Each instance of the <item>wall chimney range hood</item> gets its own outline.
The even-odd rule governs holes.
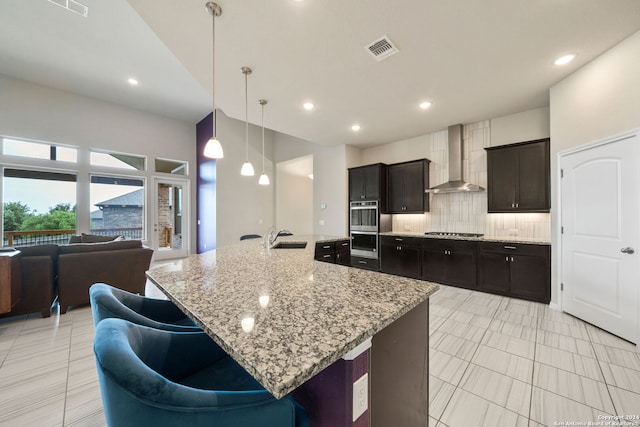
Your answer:
[[[462,136],[463,128],[462,123],[448,127],[448,181],[444,183],[425,190],[426,193],[434,193],[475,192],[484,191],[483,187],[463,181],[463,140]]]

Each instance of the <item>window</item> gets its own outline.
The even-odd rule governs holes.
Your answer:
[[[121,235],[128,239],[144,239],[145,191],[144,180],[140,178],[92,175],[90,179],[90,229],[92,234],[109,235]]]
[[[25,157],[35,159],[52,160],[77,163],[77,148],[63,146],[47,143],[7,138],[2,138],[2,153],[6,155]]]
[[[177,175],[186,175],[188,174],[186,162],[165,159],[155,158],[155,172],[167,173]]]
[[[12,169],[6,168],[3,173],[3,244],[9,246],[20,246],[50,243],[67,243],[70,235],[74,234],[76,226],[76,175],[72,174],[31,170]]]
[[[90,165],[95,166],[101,166],[129,170],[135,170],[144,171],[146,160],[143,156],[95,150],[90,150]]]

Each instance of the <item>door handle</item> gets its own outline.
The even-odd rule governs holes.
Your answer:
[[[622,248],[621,251],[623,253],[629,254],[633,254],[635,252],[633,248],[629,247],[624,247],[626,248]]]

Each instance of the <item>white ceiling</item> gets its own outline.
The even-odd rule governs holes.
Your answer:
[[[250,65],[254,72],[249,77],[249,122],[260,124],[259,97],[270,101],[265,108],[265,127],[311,141],[324,144],[376,145],[441,130],[454,123],[468,123],[548,105],[548,88],[640,28],[640,0],[397,0],[392,2],[377,0],[217,0],[224,12],[216,21],[216,106],[230,116],[244,121],[244,77],[239,68]],[[211,17],[204,9],[205,0],[79,0],[90,8],[87,19],[69,12],[45,0],[0,0],[0,73],[195,123],[211,112]],[[401,52],[377,63],[363,47],[383,35],[388,35]],[[579,56],[565,68],[552,65],[554,58],[572,51]],[[426,99],[434,104],[427,112],[418,109],[417,104]],[[309,99],[317,106],[311,113],[300,106]],[[141,83],[133,89],[125,81],[132,75]],[[349,129],[354,122],[363,128],[356,134]]]

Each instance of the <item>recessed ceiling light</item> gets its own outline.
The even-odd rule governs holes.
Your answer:
[[[355,124],[351,126],[351,129],[355,132],[359,131],[361,128],[359,124]]]
[[[576,56],[575,54],[567,54],[569,55],[565,55],[555,60],[554,63],[556,65],[563,65],[567,64],[573,60]]]
[[[310,102],[305,102],[303,105],[303,107],[307,110],[312,110],[314,108],[314,104]]]
[[[139,84],[138,80],[134,78],[130,78],[129,77],[128,82],[130,85],[135,86]]]
[[[431,102],[427,101],[425,101],[421,103],[420,102],[419,107],[424,110],[428,109],[432,105]]]

